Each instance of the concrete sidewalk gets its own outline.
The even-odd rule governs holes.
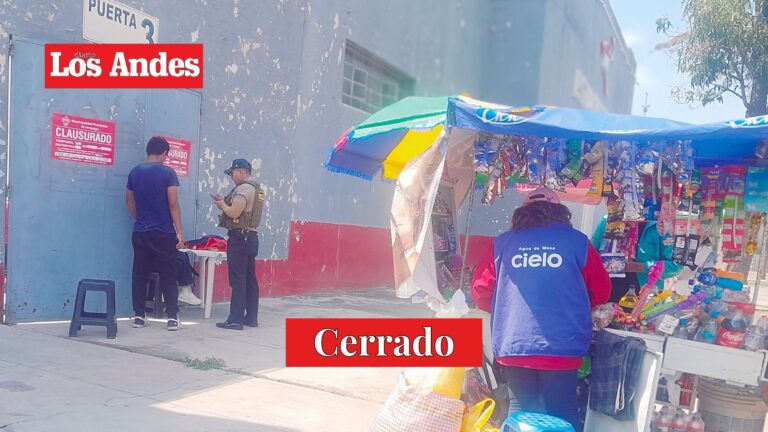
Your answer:
[[[264,299],[260,309],[260,327],[236,331],[217,329],[214,323],[227,317],[228,305],[216,305],[211,320],[203,320],[201,308],[183,308],[180,316],[186,328],[179,332],[167,332],[164,321],[152,322],[148,328],[133,329],[128,320],[120,320],[117,340],[107,340],[105,328],[83,327],[77,338],[67,338],[68,322],[0,326],[0,429],[7,431],[173,430],[198,431],[363,431],[394,386],[399,369],[385,368],[284,368],[285,317],[430,317],[431,313],[426,306],[395,298],[391,288],[347,293],[335,293]],[[205,371],[188,366],[195,360]]]

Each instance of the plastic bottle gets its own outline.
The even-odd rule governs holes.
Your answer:
[[[678,326],[675,330],[672,336],[676,338],[685,339],[689,339],[688,330],[688,320],[686,319],[680,319],[679,325]]]
[[[706,269],[700,273],[697,279],[701,284],[707,286],[712,286],[716,284],[717,278],[715,271],[715,269]]]
[[[630,285],[627,294],[620,298],[619,305],[626,311],[631,311],[637,305],[638,299],[636,292],[636,285]]]
[[[765,331],[766,325],[760,321],[765,321],[765,317],[761,317],[757,324],[750,326],[746,332],[744,342],[744,349],[751,351],[757,351],[765,348],[765,343],[766,333]]]
[[[709,314],[711,318],[715,319],[728,311],[728,304],[720,300],[713,300],[708,303],[705,310]]]
[[[693,385],[693,380],[689,374],[683,374],[675,383],[680,386],[681,390],[679,399],[679,403],[681,406],[690,407],[691,405],[691,401]]]
[[[670,428],[674,419],[674,418],[668,407],[664,406],[660,413],[657,417],[655,423],[655,427],[657,431],[662,432],[666,432],[670,431]]]
[[[723,346],[734,348],[741,348],[744,344],[745,337],[748,324],[747,318],[739,308],[732,308],[725,316],[717,335],[716,344]]]
[[[722,296],[722,300],[726,302],[733,303],[749,303],[751,299],[749,293],[742,291],[736,291],[728,289],[724,289]]]
[[[688,422],[685,413],[680,410],[678,410],[674,417],[674,419],[669,430],[675,432],[687,432],[688,426]]]
[[[694,338],[694,337],[697,333],[700,327],[700,325],[699,321],[695,319],[691,319],[686,326],[686,339],[690,340]]]
[[[705,432],[705,424],[701,417],[700,413],[695,413],[692,418],[688,425],[687,432]]]
[[[707,323],[700,327],[697,333],[694,338],[694,340],[701,342],[710,344],[714,344],[719,330],[719,327],[715,319],[710,319]]]
[[[660,411],[654,411],[652,415],[652,418],[650,424],[650,431],[653,432],[658,432],[658,428],[657,428],[656,424],[660,415]]]

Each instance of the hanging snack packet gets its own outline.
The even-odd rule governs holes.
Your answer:
[[[639,240],[639,228],[637,222],[627,222],[626,224],[625,235],[620,244],[620,249],[629,261],[636,261],[637,247]]]
[[[674,224],[676,212],[678,206],[678,202],[674,192],[674,187],[672,177],[672,173],[668,170],[663,170],[661,180],[661,206],[658,219],[659,232],[663,235],[674,235]]]
[[[749,216],[749,226],[747,236],[747,241],[745,245],[745,255],[752,256],[756,253],[758,245],[758,237],[761,225],[764,215],[763,213],[751,213]]]
[[[537,184],[541,184],[541,163],[543,156],[544,147],[542,142],[537,138],[531,138],[529,137],[525,139],[527,144],[526,161],[530,183]]]
[[[551,189],[556,190],[564,190],[564,186],[558,174],[562,170],[561,149],[565,143],[561,140],[551,140],[546,143],[544,148],[546,164],[545,163],[544,184]]]
[[[655,175],[657,163],[660,155],[650,147],[652,146],[644,146],[638,150],[636,170],[640,175],[651,176]]]
[[[620,161],[620,171],[617,179],[619,184],[619,195],[624,202],[624,221],[639,221],[643,220],[642,183],[638,173],[635,168],[635,160],[636,146],[629,142],[624,141],[619,143]]]
[[[560,172],[559,175],[571,182],[575,186],[581,178],[583,169],[584,161],[582,154],[582,148],[583,144],[581,140],[572,139],[567,141],[566,145],[567,147],[567,157],[568,161],[567,163]]]
[[[744,218],[743,199],[738,195],[729,193],[724,200],[724,205],[722,229],[722,244],[723,250],[737,251],[741,251],[743,247],[744,225]]]
[[[623,203],[619,198],[615,196],[608,197],[606,205],[607,207],[607,219],[604,237],[610,239],[619,239],[624,237],[626,229],[626,224],[624,221],[624,214]]]
[[[586,196],[595,197],[599,197],[603,195],[604,177],[605,166],[604,153],[604,148],[605,142],[601,141],[597,141],[592,147],[584,156],[584,160],[591,165],[591,184]]]
[[[721,170],[718,168],[706,168],[701,170],[701,198],[703,207],[703,211],[701,217],[704,220],[712,220],[716,219],[716,212],[718,193],[718,179]]]
[[[484,192],[481,201],[482,204],[492,205],[499,194],[499,180],[502,180],[501,175],[502,175],[503,161],[499,154],[497,153],[492,166],[488,174],[484,188]]]

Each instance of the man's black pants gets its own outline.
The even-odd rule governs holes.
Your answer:
[[[149,272],[156,271],[159,275],[160,290],[162,292],[168,318],[177,318],[178,311],[177,256],[177,235],[156,230],[144,232],[134,232],[132,239],[134,254],[132,276],[132,290],[133,308],[136,316],[144,317],[146,313],[146,303],[148,278]]]
[[[254,325],[258,324],[259,288],[255,272],[255,260],[258,253],[259,243],[257,232],[230,230],[228,233],[227,254],[229,282],[232,290],[230,306],[230,312],[227,322],[239,324],[247,324]]]

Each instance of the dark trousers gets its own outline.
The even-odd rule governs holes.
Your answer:
[[[147,294],[148,274],[154,270],[159,274],[159,282],[165,305],[168,318],[176,318],[178,313],[177,256],[177,239],[176,234],[165,233],[157,230],[143,232],[133,232],[132,241],[134,253],[132,275],[132,290],[133,308],[136,316],[146,316],[145,303]]]
[[[577,391],[577,370],[556,371],[550,370],[538,370],[516,367],[502,366],[502,371],[509,387],[510,393],[514,395],[521,410],[526,411],[543,413],[564,419],[572,424],[577,431],[581,430],[578,414]]]
[[[259,288],[255,272],[255,260],[258,253],[259,245],[258,234],[254,232],[247,232],[230,230],[228,233],[227,254],[229,280],[232,291],[230,306],[230,313],[227,321],[239,324],[247,323],[252,324],[258,324]]]

